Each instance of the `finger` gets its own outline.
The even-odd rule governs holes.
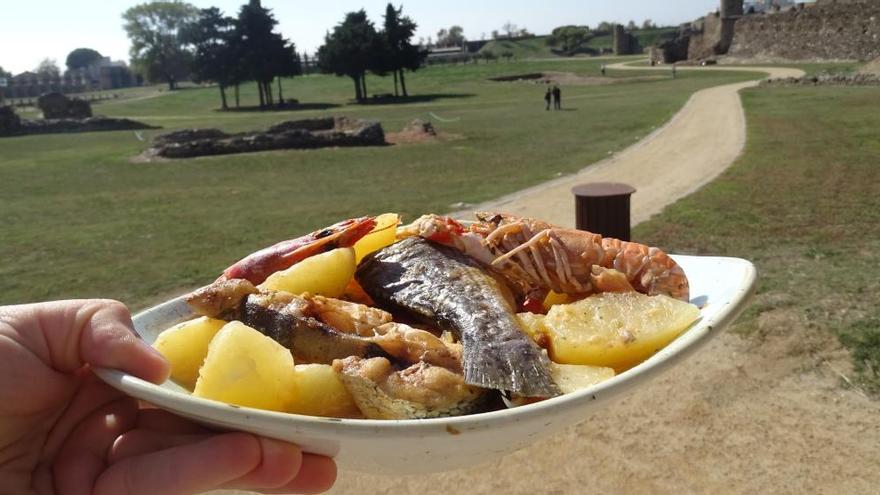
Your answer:
[[[204,434],[171,434],[153,430],[141,429],[135,429],[124,433],[115,440],[107,455],[107,464],[115,464],[125,459],[184,445],[193,444],[206,439],[211,435]]]
[[[192,421],[180,417],[163,410],[151,408],[146,409],[142,408],[139,412],[138,416],[137,427],[141,429],[152,430],[173,434],[204,434],[211,433],[214,431]]]
[[[145,455],[128,458],[110,466],[97,480],[94,493],[98,495],[125,493],[133,495],[193,493],[210,490],[250,473],[263,461],[260,443],[255,436],[243,433],[227,433],[213,436],[193,444],[179,446]]]
[[[75,300],[8,307],[0,317],[14,319],[13,327],[21,330],[27,347],[42,356],[46,364],[61,372],[70,373],[88,363],[93,366],[119,369],[149,381],[157,383],[164,381],[169,374],[169,366],[162,356],[135,335],[128,309],[120,302],[108,300]]]
[[[303,456],[300,448],[294,445],[277,440],[258,437],[262,453],[261,462],[256,468],[242,477],[226,485],[230,488],[245,489],[250,490],[282,487],[293,481],[300,472]]]
[[[286,485],[275,489],[260,490],[265,493],[299,493],[306,494],[321,493],[330,489],[333,485],[337,476],[337,470],[335,462],[328,457],[311,454],[303,454],[302,461],[299,474],[290,482]]]
[[[119,435],[133,426],[137,411],[137,402],[129,398],[123,398],[103,406],[82,420],[67,438],[55,458],[52,469],[56,490],[64,487],[64,493],[77,494],[90,494],[96,480],[105,469],[107,451]]]

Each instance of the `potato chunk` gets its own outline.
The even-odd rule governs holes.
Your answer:
[[[331,297],[338,297],[343,294],[348,284],[352,279],[356,268],[355,257],[355,252],[353,248],[339,248],[307,258],[285,270],[273,274],[258,288],[270,290],[284,291],[299,295],[306,292]]]
[[[376,225],[371,232],[355,243],[354,247],[356,254],[356,262],[359,263],[364,257],[373,252],[388,246],[394,243],[396,239],[396,229],[400,221],[400,217],[394,213],[386,213],[376,217]]]
[[[550,356],[553,361],[563,364],[574,364],[610,367],[619,373],[643,361],[665,346],[696,320],[700,314],[696,306],[664,296],[648,296],[634,292],[619,293],[602,293],[571,304],[553,306],[542,322],[550,339]]]
[[[520,324],[525,333],[535,342],[541,342],[547,339],[545,336],[548,332],[544,324],[545,315],[528,312],[517,313],[517,317]]]
[[[201,369],[193,394],[197,396],[241,406],[278,411],[284,411],[294,394],[294,362],[291,352],[270,338],[236,320],[227,324],[221,329],[210,343],[207,356]]]
[[[189,390],[193,390],[199,375],[199,370],[205,360],[210,342],[219,331],[226,323],[225,321],[204,317],[199,317],[173,326],[162,332],[154,342],[154,346],[169,362],[171,366],[171,379]]]
[[[351,396],[335,370],[330,365],[320,364],[295,365],[294,376],[294,386],[296,393],[287,408],[287,412],[307,415],[331,417],[355,417],[360,416],[360,412]]]
[[[596,384],[609,379],[615,376],[614,370],[610,368],[584,365],[573,365],[551,363],[550,368],[551,375],[554,381],[559,387],[563,394],[570,393]]]

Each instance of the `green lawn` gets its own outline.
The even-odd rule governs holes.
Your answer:
[[[435,122],[441,131],[461,138],[432,144],[260,153],[161,163],[132,163],[129,159],[147,147],[132,131],[0,139],[0,274],[6,282],[0,288],[0,304],[54,298],[99,296],[119,298],[137,309],[179,290],[212,280],[227,264],[262,246],[355,215],[395,210],[410,218],[422,213],[449,211],[455,203],[486,200],[579,169],[633,143],[673,115],[696,89],[751,77],[747,74],[688,74],[678,79],[563,88],[565,112],[545,112],[542,87],[526,83],[491,83],[485,78],[494,75],[554,69],[596,74],[600,61],[578,62],[524,62],[429,68],[407,77],[410,90],[415,95],[436,95],[432,101],[393,105],[352,105],[350,80],[326,76],[301,77],[287,83],[284,94],[310,104],[340,105],[329,109],[291,112],[216,112],[219,101],[215,88],[185,90],[157,98],[114,102],[95,106],[96,113],[137,118],[170,129],[211,126],[233,131],[264,127],[281,120],[327,114],[341,114],[379,119],[388,131],[398,130],[414,118],[441,117],[445,122]],[[369,79],[370,93],[389,92],[391,80]],[[254,87],[242,89],[243,104],[255,104]],[[640,73],[612,74],[632,78]],[[142,133],[147,139],[157,132]]]
[[[836,334],[852,351],[864,388],[880,393],[880,269],[876,260],[880,247],[880,160],[880,88],[824,88],[747,90],[744,99],[749,124],[747,150],[735,165],[710,185],[665,210],[663,214],[636,229],[636,236],[649,242],[672,247],[675,251],[702,254],[721,254],[747,258],[756,263],[760,275],[757,300],[736,327],[759,342],[768,334],[790,334],[800,341],[800,352],[811,354],[827,351],[821,337]]]

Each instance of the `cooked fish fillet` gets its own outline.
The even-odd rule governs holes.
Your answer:
[[[361,286],[378,303],[404,311],[452,331],[463,344],[463,367],[465,381],[470,385],[512,392],[526,397],[551,397],[561,393],[549,374],[549,359],[523,332],[505,295],[505,288],[476,262],[457,250],[435,244],[420,238],[409,238],[385,248],[362,261],[356,275]]]

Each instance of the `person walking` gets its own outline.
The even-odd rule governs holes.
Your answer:
[[[557,110],[561,110],[561,90],[557,84],[553,88],[552,92],[554,107]]]
[[[551,104],[552,92],[550,87],[547,88],[547,89],[544,97],[546,105],[546,110],[549,111],[551,106]]]

